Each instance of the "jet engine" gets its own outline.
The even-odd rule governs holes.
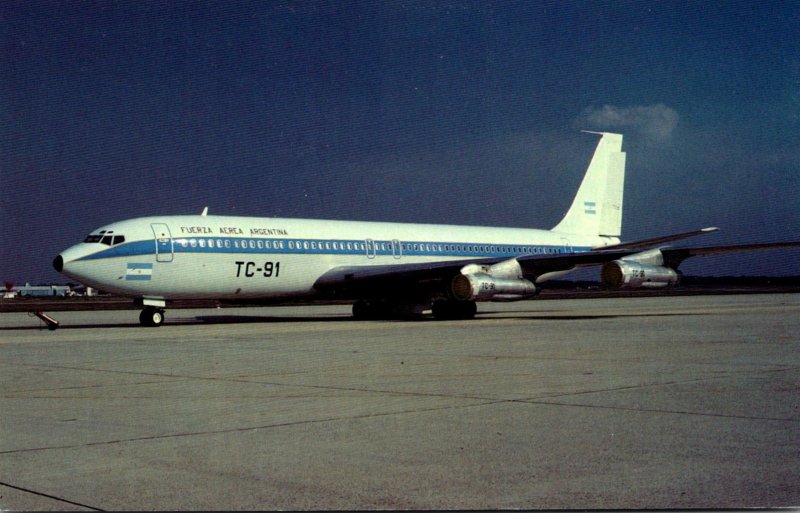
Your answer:
[[[648,288],[662,288],[678,284],[679,276],[677,272],[671,268],[625,260],[616,260],[607,263],[602,267],[601,278],[603,284],[611,288],[619,289]]]
[[[525,279],[519,278],[513,278],[495,277],[483,272],[460,274],[455,276],[451,284],[451,291],[454,298],[460,301],[514,301],[535,295],[537,291],[533,283]]]

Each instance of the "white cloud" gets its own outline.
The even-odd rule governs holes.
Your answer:
[[[679,114],[673,109],[661,103],[653,105],[626,107],[621,107],[610,105],[605,105],[599,108],[591,107],[584,109],[577,122],[587,129],[632,129],[654,139],[664,140],[669,138],[679,121]]]

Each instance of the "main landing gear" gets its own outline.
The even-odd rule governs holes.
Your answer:
[[[139,318],[141,325],[148,327],[158,327],[162,325],[164,321],[165,310],[161,308],[150,306],[146,306],[141,312]]]

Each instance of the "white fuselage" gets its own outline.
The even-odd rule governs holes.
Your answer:
[[[309,298],[317,294],[314,284],[320,276],[337,267],[404,264],[488,257],[510,259],[518,256],[555,254],[585,251],[619,242],[619,238],[568,234],[544,230],[508,228],[321,220],[211,216],[193,215],[137,218],[110,224],[95,231],[83,242],[60,253],[62,273],[82,283],[122,296],[171,299]]]

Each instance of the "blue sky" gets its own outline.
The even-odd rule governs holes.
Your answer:
[[[580,129],[624,132],[628,156],[623,237],[628,240],[716,225],[724,231],[692,242],[703,245],[800,239],[800,5],[795,2],[318,2],[12,2],[0,6],[0,114],[0,234],[0,278],[21,281],[63,280],[50,267],[51,258],[101,224],[142,215],[198,213],[206,206],[215,214],[425,222],[551,228],[568,207],[597,140]],[[681,269],[694,274],[800,274],[798,251],[689,260]]]

